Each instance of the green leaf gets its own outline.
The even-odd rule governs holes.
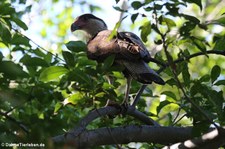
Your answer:
[[[166,24],[169,29],[172,27],[176,26],[176,23],[171,19],[161,16],[160,15],[159,20],[161,24]]]
[[[157,108],[157,112],[158,114],[161,110],[163,108],[167,105],[171,103],[172,102],[170,102],[166,100],[161,102],[160,103],[160,104]]]
[[[220,80],[215,83],[213,84],[219,86],[220,85],[224,85],[225,87],[225,80]]]
[[[131,17],[132,24],[133,23],[134,23],[139,14],[140,13],[135,13],[137,14],[133,14]]]
[[[117,4],[120,0],[115,0]]]
[[[138,8],[142,7],[142,3],[138,1],[135,1],[131,3],[131,5],[134,9],[135,10],[140,9]]]
[[[9,3],[4,3],[2,4],[1,2],[0,9],[1,10],[0,13],[2,15],[9,15],[16,14],[14,13],[16,12],[14,7],[13,9]]]
[[[151,32],[151,23],[152,22],[148,21],[146,22],[140,27],[141,31],[141,39],[145,42],[147,42],[147,37]]]
[[[88,85],[87,86],[91,85],[91,81],[89,77],[85,72],[78,69],[74,69],[69,75],[69,80],[74,81],[76,81],[84,85]]]
[[[166,8],[168,11],[167,15],[168,14],[169,14],[173,16],[178,16],[176,15],[180,13],[178,12],[179,10],[178,6],[177,8],[176,5],[173,4],[166,2],[168,3],[165,3]]]
[[[28,28],[26,24],[22,21],[19,19],[15,17],[13,17],[12,20],[13,21],[20,27],[24,29],[25,30],[29,29]]]
[[[3,40],[6,45],[8,45],[11,41],[11,34],[8,28],[3,24],[2,25],[0,21],[0,35],[2,42]]]
[[[219,76],[221,72],[221,68],[217,65],[216,65],[212,68],[211,73],[211,82],[213,83]]]
[[[160,94],[163,94],[167,96],[170,97],[176,101],[177,99],[175,94],[171,91],[165,91]]]
[[[122,22],[127,16],[126,14],[126,16],[121,19],[121,20],[117,22],[112,31],[109,37],[109,40],[113,39],[117,34],[117,31],[120,26]]]
[[[57,113],[59,110],[63,105],[61,102],[57,102],[54,109],[54,113]]]
[[[66,74],[68,71],[69,70],[61,66],[52,66],[45,69],[45,70],[41,72],[39,79],[41,81],[46,82],[55,81],[59,81],[61,76]]]
[[[207,74],[203,76],[198,80],[201,82],[208,82],[209,81],[211,76],[208,74]]]
[[[224,45],[225,41],[225,36],[221,37],[219,37],[218,41],[217,39],[215,45],[213,49],[214,50],[224,50],[225,52],[225,43]]]
[[[67,51],[63,51],[62,53],[63,57],[66,62],[66,64],[70,67],[74,67],[75,65],[75,56],[71,53]]]
[[[199,24],[200,22],[201,21],[197,18],[193,16],[184,14],[180,14],[181,16],[185,18],[185,19],[190,21],[194,23],[195,24]]]
[[[105,97],[103,96],[107,93],[103,92],[100,92],[96,94],[95,97],[99,97],[100,98]]]
[[[28,75],[24,70],[23,72],[23,68],[21,66],[10,61],[1,61],[0,64],[0,72],[3,73],[6,78],[10,78],[14,79],[19,77],[24,78],[24,77],[28,77]]]
[[[66,45],[66,46],[69,50],[73,52],[77,52],[86,51],[87,48],[85,43],[81,41],[69,41]]]
[[[30,46],[29,41],[29,39],[19,34],[14,34],[13,38],[12,39],[11,44],[20,45],[21,45],[21,44],[26,46]]]
[[[4,56],[3,55],[1,51],[0,52],[0,62],[1,62]]]
[[[184,82],[184,83],[186,86],[190,86],[190,75],[188,65],[188,63],[184,62],[182,71],[182,75]]]
[[[168,80],[167,79],[166,84],[167,84],[171,86],[176,86],[177,84],[175,79],[172,78]]]
[[[145,7],[144,10],[147,11],[151,11],[155,9],[152,7]]]
[[[206,52],[206,46],[204,42],[203,44],[203,41],[199,39],[193,37],[192,40],[193,42],[197,47],[199,49],[203,52]]]
[[[225,17],[222,17],[218,19],[213,21],[213,23],[215,23],[225,27]]]
[[[115,59],[115,54],[114,54],[110,56],[109,56],[104,60],[103,65],[103,69],[106,70],[110,68],[113,64]]]
[[[77,92],[73,94],[69,97],[68,97],[67,101],[68,101],[67,105],[69,103],[74,105],[78,103],[77,102],[83,98],[83,95],[81,93]],[[64,102],[65,102],[65,101],[64,100]]]
[[[121,7],[115,6],[117,7],[113,6],[114,9],[121,12],[126,12],[128,11],[120,8]]]
[[[202,11],[202,4],[201,0],[184,0],[190,3],[193,3],[199,6]]]
[[[36,57],[32,57],[28,55],[24,55],[22,59],[21,57],[20,63],[21,61],[24,65],[29,66],[41,66],[46,67],[50,65],[44,60],[40,58]]]
[[[186,35],[184,36],[190,37],[190,35],[189,35],[191,30],[193,30],[196,26],[196,24],[192,22],[188,21],[187,23],[186,21],[180,29],[181,36],[182,35]]]

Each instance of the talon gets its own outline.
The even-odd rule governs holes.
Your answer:
[[[121,110],[121,114],[124,115],[125,115],[128,109],[129,104],[126,102],[122,103],[120,106]]]
[[[108,99],[105,106],[104,107],[110,106],[111,107],[115,107],[115,108],[120,110],[121,112],[122,110],[121,105],[117,103],[114,101]],[[113,115],[109,114],[108,116],[111,120],[112,119],[116,117],[116,115]]]

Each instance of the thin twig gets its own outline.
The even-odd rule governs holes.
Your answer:
[[[161,35],[164,50],[168,61],[169,67],[170,67],[176,81],[178,86],[183,94],[185,98],[186,99],[191,103],[193,107],[199,111],[207,120],[217,128],[218,128],[218,124],[217,126],[202,109],[187,95],[185,90],[184,90],[183,86],[180,81],[177,75],[175,64],[173,60],[168,51],[168,45],[166,43],[166,34],[167,33],[163,34],[160,32],[159,31],[160,37]],[[189,57],[191,58],[199,55],[197,54],[193,55],[195,56]],[[202,56],[202,53],[201,54]]]
[[[0,115],[4,116],[5,118],[13,122],[19,126],[24,132],[29,133],[29,131],[27,127],[25,125],[18,121],[14,118],[9,116],[8,113],[3,113],[5,112],[0,111]]]
[[[24,37],[36,45],[36,46],[44,51],[49,53],[56,58],[64,62],[66,62],[61,58],[57,56],[57,55],[52,53],[48,50],[47,50],[38,44],[28,37],[20,32],[16,29],[12,27],[11,28],[12,30]],[[2,23],[6,25],[6,26],[8,25],[4,22],[0,20],[1,22]]]

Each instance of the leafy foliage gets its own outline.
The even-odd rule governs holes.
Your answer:
[[[90,110],[104,106],[108,99],[113,100],[119,103],[123,100],[125,81],[120,68],[113,66],[114,55],[108,58],[103,63],[98,64],[94,61],[88,60],[86,56],[86,44],[81,41],[69,41],[64,40],[72,20],[72,6],[57,15],[58,24],[53,23],[51,19],[44,21],[46,27],[41,32],[44,40],[50,39],[44,33],[48,34],[47,27],[56,26],[58,30],[57,34],[60,38],[60,42],[55,42],[59,50],[56,55],[51,53],[52,49],[44,50],[39,46],[34,46],[32,41],[21,33],[29,29],[21,18],[33,7],[25,5],[26,1],[20,1],[15,5],[22,5],[25,9],[19,12],[13,7],[14,1],[10,2],[3,0],[0,4],[0,97],[1,104],[0,109],[0,142],[43,142],[51,148],[51,143],[48,138],[62,133],[66,130],[70,129]],[[162,87],[154,84],[148,86],[142,96],[137,108],[148,114],[162,125],[195,126],[196,130],[195,135],[199,135],[210,127],[210,120],[221,126],[225,125],[224,91],[225,79],[223,67],[225,52],[224,12],[220,12],[221,16],[216,14],[208,20],[204,20],[213,13],[219,1],[205,3],[200,0],[193,1],[189,0],[177,1],[173,0],[165,1],[156,1],[147,0],[143,1],[129,1],[127,5],[132,6],[125,10],[116,5],[115,10],[129,16],[118,23],[115,28],[123,27],[125,20],[130,17],[133,27],[140,30],[136,31],[148,47],[153,47],[151,39],[154,39],[156,48],[162,50],[155,55],[155,59],[162,63],[151,64],[155,69],[159,68],[160,76],[166,80],[166,85]],[[105,126],[114,126],[141,123],[131,118],[120,116],[111,121],[108,118],[97,120],[88,127],[95,128]],[[131,97],[135,95],[140,86],[138,82],[132,81]],[[90,11],[100,10],[99,6],[91,5],[83,1],[79,5],[89,7]],[[142,144],[143,148],[159,146],[159,144]],[[218,26],[222,31],[214,31]],[[53,5],[59,1],[52,1]],[[116,4],[121,1],[115,0]],[[190,101],[195,102],[194,106]],[[62,44],[67,47],[62,48]],[[153,49],[152,53],[157,53]],[[6,55],[4,51],[9,51]],[[14,55],[19,55],[16,59]]]

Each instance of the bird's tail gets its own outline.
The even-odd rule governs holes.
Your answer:
[[[136,62],[129,61],[125,61],[123,60],[119,62],[121,63],[125,66],[127,73],[129,73],[132,77],[133,78],[138,81],[144,84],[151,84],[153,82],[158,83],[156,84],[164,85],[165,83],[163,79],[153,70],[148,66],[148,64],[143,61],[134,61]]]

